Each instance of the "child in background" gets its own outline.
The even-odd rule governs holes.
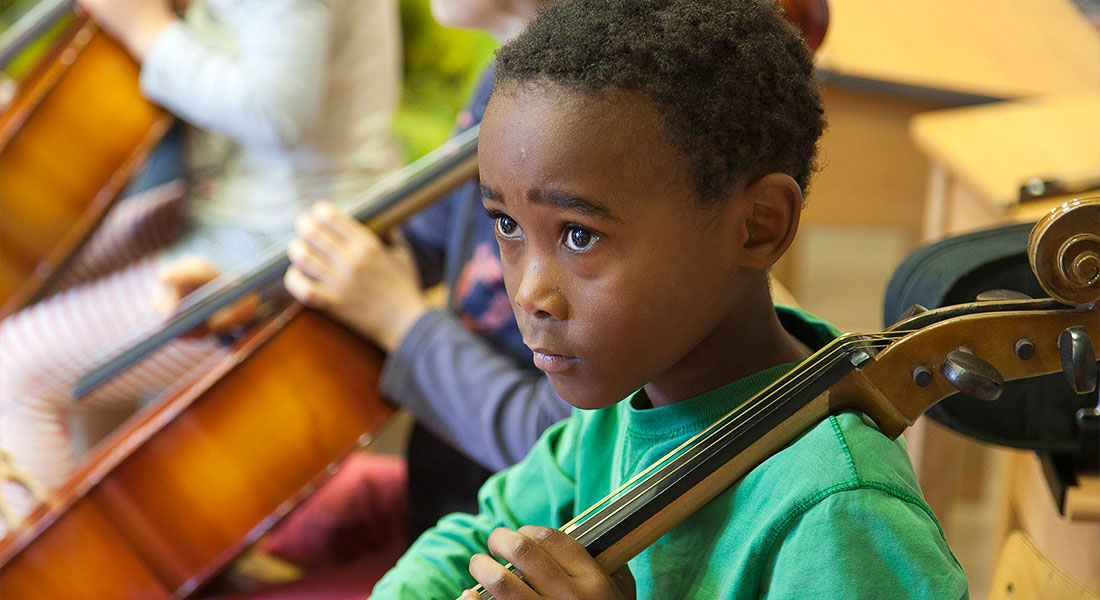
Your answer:
[[[966,581],[919,489],[902,442],[890,440],[856,412],[830,416],[756,468],[629,562],[629,573],[612,580],[578,542],[555,529],[757,392],[838,334],[834,328],[804,312],[772,306],[766,273],[793,240],[824,121],[809,51],[769,0],[563,0],[540,13],[525,32],[498,52],[496,85],[481,128],[480,157],[483,204],[496,225],[505,283],[524,340],[560,395],[580,410],[547,431],[523,462],[492,477],[481,490],[478,515],[450,515],[422,536],[375,589],[373,598],[478,598],[469,588],[479,581],[497,598],[787,598],[966,598]],[[514,563],[523,581],[493,558]]]

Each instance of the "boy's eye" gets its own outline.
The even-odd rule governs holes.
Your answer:
[[[575,226],[569,226],[564,233],[564,244],[567,249],[572,252],[579,253],[587,252],[596,244],[599,239],[598,235],[586,229]]]
[[[495,229],[498,236],[505,239],[513,239],[519,237],[520,233],[520,229],[518,223],[510,217],[505,215],[496,215]]]

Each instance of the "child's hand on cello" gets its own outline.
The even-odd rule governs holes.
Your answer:
[[[388,351],[394,349],[412,326],[430,307],[422,290],[412,252],[398,236],[394,244],[388,245],[370,229],[342,213],[333,204],[318,202],[309,212],[301,214],[296,223],[297,237],[289,243],[288,255],[292,263],[284,278],[284,286],[297,299],[307,305],[327,312]]]
[[[548,597],[563,598],[582,598],[588,600],[628,600],[636,597],[635,582],[627,566],[610,576],[606,575],[597,562],[580,543],[559,529],[537,526],[524,526],[516,530],[500,527],[493,530],[488,539],[488,547],[492,554],[511,563],[523,575],[523,579],[487,554],[475,554],[470,561],[470,573],[498,600],[522,600]],[[472,590],[466,590],[459,600],[479,600],[478,594]]]
[[[110,35],[121,42],[139,62],[144,58],[163,29],[178,19],[172,8],[174,7],[166,0],[78,0],[79,5]]]
[[[216,267],[200,256],[187,254],[159,268],[157,274],[159,281],[153,293],[152,301],[157,312],[166,315],[171,315],[185,296],[217,278],[220,274]],[[225,333],[236,327],[248,324],[255,316],[260,303],[259,293],[253,292],[234,303],[216,312],[209,318],[204,326],[189,332],[190,336],[200,336],[210,333]]]

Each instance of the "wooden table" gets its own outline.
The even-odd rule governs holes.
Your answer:
[[[930,160],[929,187],[926,202],[923,239],[930,240],[1002,224],[1034,221],[1065,199],[1091,194],[1087,189],[1040,200],[1020,201],[1020,186],[1033,179],[1073,183],[1086,182],[1085,188],[1100,188],[1100,84],[1098,80],[1096,89],[1084,92],[1058,94],[976,107],[932,112],[918,115],[911,120],[911,134],[916,144]]]

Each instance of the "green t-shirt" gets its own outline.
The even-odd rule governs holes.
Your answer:
[[[640,598],[758,599],[797,598],[888,598],[955,599],[968,597],[966,580],[919,488],[903,443],[887,439],[862,414],[844,413],[828,418],[749,473],[629,562]],[[669,406],[651,408],[642,390],[607,410],[575,411],[572,416],[547,430],[523,462],[492,477],[479,492],[479,515],[451,514],[422,536],[376,587],[372,598],[453,598],[476,583],[467,571],[470,555],[486,551],[487,536],[497,526],[516,528],[526,524],[559,527],[790,369],[790,364],[768,369],[691,399]],[[818,348],[837,335],[834,328],[806,313],[779,307],[785,328],[809,346]]]

